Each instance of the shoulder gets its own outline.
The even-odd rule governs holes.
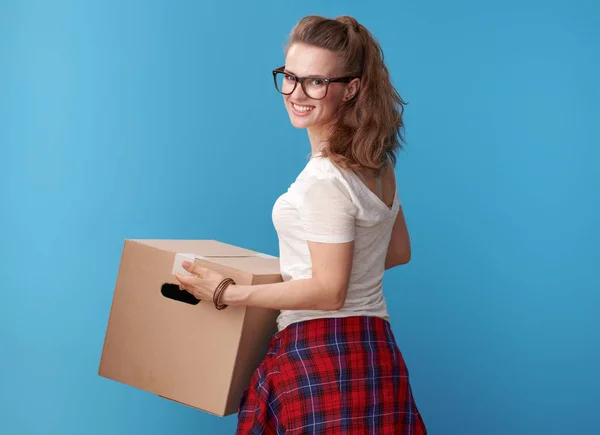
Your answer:
[[[332,207],[344,204],[344,207],[355,208],[353,204],[354,196],[351,186],[341,170],[332,162],[328,158],[320,157],[311,158],[302,175],[297,181],[298,185],[297,188],[301,198],[300,203],[304,205],[307,204],[318,204],[324,207]]]
[[[322,182],[326,181],[335,182],[344,182],[345,178],[341,170],[328,158],[318,156],[310,159],[303,172],[305,181],[309,184],[320,181]]]
[[[328,158],[318,156],[310,159],[297,182],[304,192],[317,189],[321,190],[325,187],[335,188],[336,190],[347,191],[349,194],[350,187],[346,179],[339,168]]]

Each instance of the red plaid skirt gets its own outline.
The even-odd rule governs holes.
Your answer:
[[[408,371],[387,320],[376,317],[357,316],[345,318],[317,319],[294,323],[273,336],[268,353],[253,375],[250,386],[243,393],[239,404],[237,434],[397,434],[426,435],[426,428],[414,400],[408,378]]]

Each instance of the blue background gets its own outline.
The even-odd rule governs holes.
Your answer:
[[[354,15],[376,34],[382,45],[396,86],[406,100],[407,146],[398,163],[399,187],[413,243],[413,262],[389,272],[384,281],[394,329],[410,370],[415,395],[431,434],[475,435],[596,433],[600,400],[599,279],[594,271],[600,258],[599,82],[600,4],[596,1],[378,1],[229,2],[73,1],[0,1],[0,360],[0,434],[194,434],[233,433],[237,417],[217,418],[97,376],[97,370],[124,238],[213,238],[277,255],[277,240],[271,222],[271,206],[303,167],[309,148],[305,132],[291,127],[269,71],[283,63],[282,45],[295,22],[305,14]]]

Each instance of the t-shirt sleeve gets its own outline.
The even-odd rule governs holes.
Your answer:
[[[308,241],[328,243],[343,243],[352,241],[355,237],[355,220],[357,208],[352,201],[347,190],[338,179],[320,179],[313,181],[307,189],[299,206],[300,218]]]

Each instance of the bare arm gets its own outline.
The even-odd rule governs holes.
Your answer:
[[[304,193],[302,200],[298,206],[298,219],[303,228],[310,259],[311,277],[270,284],[240,285],[229,285],[221,296],[221,303],[228,305],[240,305],[269,308],[277,310],[337,310],[344,306],[351,274],[354,247],[356,207],[346,193],[342,184],[337,180],[325,177],[314,180]],[[200,278],[189,278],[178,276],[183,288],[193,293],[197,298],[212,299],[216,287],[224,277],[217,273],[195,267],[192,272]]]
[[[399,265],[409,263],[411,256],[411,247],[410,240],[405,219],[401,205],[398,214],[394,224],[385,262],[385,270],[389,269]]]
[[[295,280],[277,283],[258,285],[230,285],[223,294],[221,301],[228,305],[240,305],[269,308],[279,310],[339,310],[345,302],[352,265],[353,249],[353,242],[343,243],[326,243],[308,242],[313,268],[312,278]]]

